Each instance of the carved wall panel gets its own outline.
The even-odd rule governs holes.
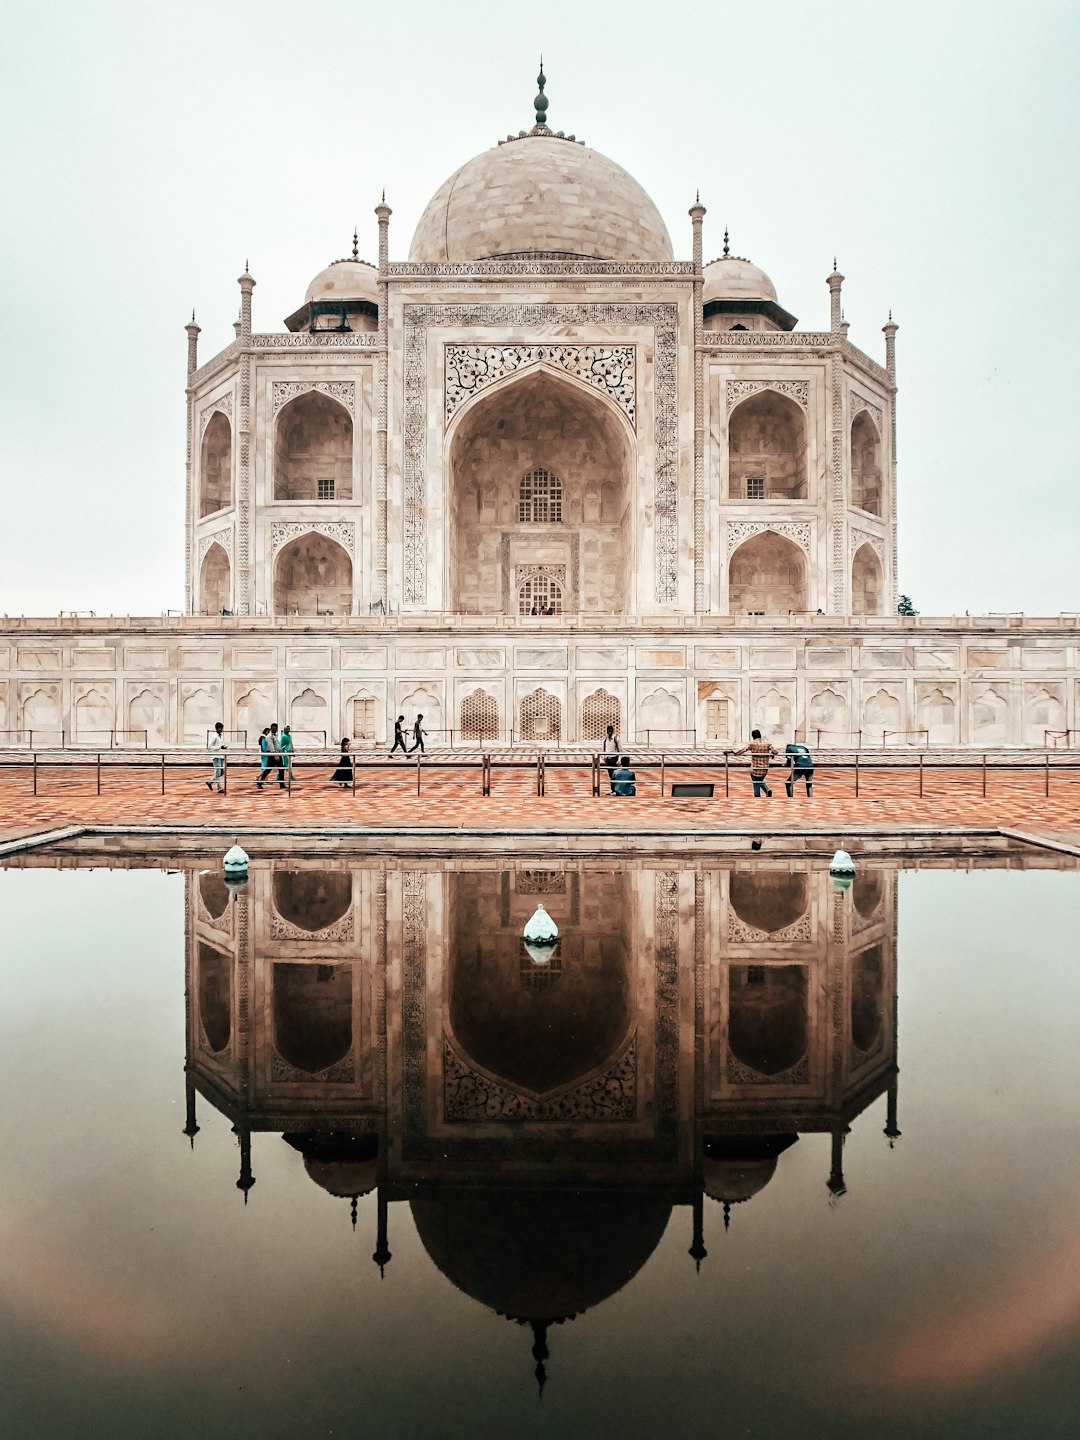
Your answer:
[[[299,396],[315,390],[342,404],[355,418],[355,382],[349,381],[311,380],[313,381],[274,381],[272,388],[272,412],[275,417],[285,405]]]
[[[727,409],[729,413],[741,401],[764,390],[772,390],[796,402],[805,411],[808,406],[808,385],[806,381],[760,380],[727,380]]]

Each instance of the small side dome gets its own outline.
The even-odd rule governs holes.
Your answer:
[[[356,259],[341,259],[333,262],[313,278],[305,296],[305,303],[324,301],[365,301],[378,305],[377,270],[371,263]]]
[[[318,1132],[296,1134],[285,1133],[282,1138],[303,1157],[305,1171],[311,1180],[331,1195],[340,1198],[350,1198],[368,1193],[378,1184],[378,1137],[368,1133],[357,1135],[339,1132]]]
[[[726,1206],[745,1202],[763,1190],[775,1173],[779,1156],[798,1140],[798,1135],[706,1137],[703,1146],[702,1174],[705,1194]]]
[[[772,281],[761,269],[747,260],[732,256],[725,256],[711,262],[704,267],[703,274],[704,281],[703,298],[705,304],[720,300],[741,300],[762,301],[776,303],[777,295]]]

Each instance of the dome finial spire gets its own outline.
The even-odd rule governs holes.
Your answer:
[[[547,130],[547,112],[549,103],[544,91],[546,80],[543,68],[543,60],[541,55],[539,72],[537,78],[538,92],[533,102],[536,116],[536,126]]]
[[[724,234],[723,257],[728,259],[730,255],[729,232],[727,224],[725,226]]]
[[[358,260],[358,229],[354,227],[352,246],[352,260]]]

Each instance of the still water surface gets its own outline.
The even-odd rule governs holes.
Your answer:
[[[679,1430],[728,1436],[1053,1437],[1077,1433],[1080,1321],[1080,874],[1069,868],[904,871],[889,863],[863,865],[851,891],[838,895],[818,862],[635,861],[623,866],[549,858],[471,866],[427,861],[265,862],[236,895],[209,869],[0,870],[0,1128],[0,1428],[10,1437],[474,1436],[651,1437]],[[521,926],[540,902],[561,927],[555,958],[540,965],[520,945]]]

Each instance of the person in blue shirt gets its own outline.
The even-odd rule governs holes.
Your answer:
[[[611,772],[612,788],[612,793],[617,796],[636,797],[636,774],[630,767],[629,756],[620,756],[618,767]]]

